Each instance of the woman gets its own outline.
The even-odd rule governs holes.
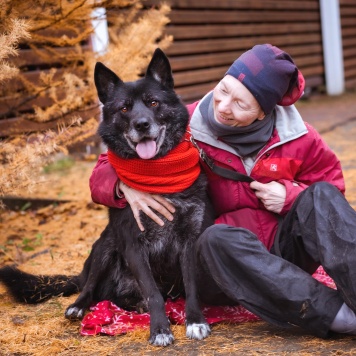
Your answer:
[[[202,300],[213,304],[238,303],[267,321],[282,326],[297,325],[320,337],[327,337],[330,331],[356,334],[356,238],[356,214],[344,198],[344,181],[339,160],[315,130],[303,120],[293,105],[303,94],[304,78],[288,54],[276,47],[266,44],[256,46],[243,54],[234,62],[218,85],[199,102],[187,106],[191,116],[190,127],[195,140],[215,165],[248,175],[254,180],[250,183],[223,178],[204,166],[209,182],[208,190],[217,214],[216,224],[206,230],[198,240],[197,247],[199,262],[199,288]],[[89,181],[94,202],[119,208],[129,203],[141,230],[145,230],[138,216],[141,210],[160,225],[164,223],[157,212],[171,221],[174,217],[174,207],[161,196],[138,192],[119,182],[115,172],[108,163],[106,155],[102,155]],[[316,281],[311,275],[320,264],[334,280],[338,289],[333,290]]]

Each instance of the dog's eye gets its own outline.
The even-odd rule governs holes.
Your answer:
[[[122,113],[126,113],[128,110],[129,109],[125,106],[124,106],[120,108],[120,110]]]
[[[153,108],[154,107],[158,106],[158,102],[154,100],[152,100],[150,104]]]

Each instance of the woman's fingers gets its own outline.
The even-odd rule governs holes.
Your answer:
[[[146,206],[146,207],[142,209],[142,213],[143,212],[156,223],[161,226],[165,225],[164,224],[163,220],[148,206]]]
[[[286,189],[284,185],[278,182],[272,181],[271,182],[264,184],[257,182],[252,182],[250,185],[251,189],[253,189],[257,198],[260,200],[267,210],[277,213],[281,212],[284,206],[286,198]]]
[[[144,231],[144,228],[141,222],[140,218],[140,214],[141,210],[144,213],[156,223],[161,226],[165,225],[164,224],[164,222],[156,213],[156,211],[166,218],[167,220],[171,221],[173,220],[173,216],[167,208],[159,203],[154,199],[149,202],[150,203],[145,202],[145,203],[141,201],[139,207],[135,207],[133,210],[133,213],[137,223],[141,231]],[[171,208],[170,206],[170,209],[175,210]]]
[[[156,195],[152,195],[148,201],[142,202],[141,200],[141,205],[140,209],[149,217],[159,225],[162,226],[164,225],[164,221],[158,216],[156,212],[160,214],[168,220],[171,221],[174,219],[172,214],[175,210],[173,205],[167,200],[161,196]]]
[[[145,230],[140,219],[140,210],[138,209],[132,209],[134,217],[140,230],[141,231],[143,232]]]
[[[171,202],[167,199],[159,195],[142,192],[136,190],[132,188],[121,182],[120,183],[120,189],[125,195],[127,201],[131,207],[133,214],[138,225],[141,231],[144,231],[144,227],[141,221],[140,216],[141,211],[159,225],[162,226],[165,224],[161,217],[157,215],[157,213],[161,214],[165,218],[170,221],[174,220],[173,219],[173,213],[175,212],[175,208]]]
[[[159,195],[154,195],[152,196],[154,199],[158,203],[151,207],[153,208],[160,213],[166,218],[170,221],[174,220],[173,219],[173,215],[171,215],[175,212],[175,208],[169,200]]]

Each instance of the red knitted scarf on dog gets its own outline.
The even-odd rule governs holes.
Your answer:
[[[180,192],[192,185],[200,173],[199,156],[199,152],[193,145],[190,140],[190,134],[186,133],[183,141],[174,148],[165,156],[158,159],[142,159],[138,158],[128,159],[124,159],[119,157],[109,150],[108,153],[108,159],[110,163],[114,168],[117,173],[119,178],[126,184],[132,188],[141,191],[158,194],[164,194]]]

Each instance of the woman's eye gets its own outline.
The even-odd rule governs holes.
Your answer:
[[[158,106],[158,102],[154,100],[152,100],[150,104],[153,108],[154,107]]]
[[[129,109],[125,106],[124,106],[120,108],[120,110],[122,113],[126,113],[128,110]]]
[[[226,87],[224,84],[225,83],[220,82],[219,87],[220,91],[223,91],[221,92],[226,93],[227,92]]]
[[[247,109],[244,104],[243,104],[239,101],[235,101],[235,102],[241,109],[246,111]]]

